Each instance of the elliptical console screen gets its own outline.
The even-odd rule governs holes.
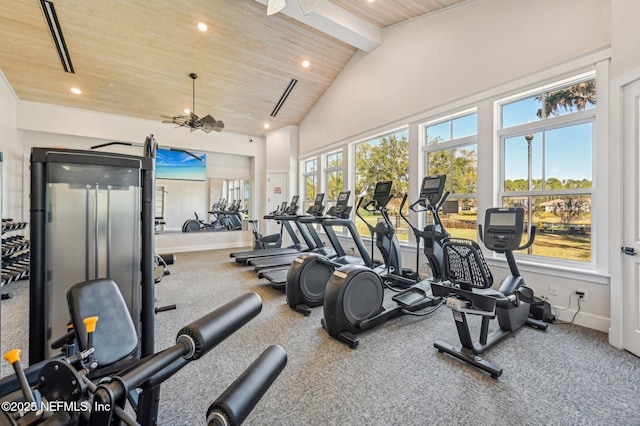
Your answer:
[[[427,199],[431,203],[437,202],[440,198],[444,188],[446,177],[445,175],[440,175],[436,176],[427,176],[423,178],[422,187],[421,186],[420,197],[422,199]]]
[[[385,197],[390,195],[392,182],[391,181],[387,181],[385,182],[378,182],[376,185],[374,192],[374,198],[381,197]]]

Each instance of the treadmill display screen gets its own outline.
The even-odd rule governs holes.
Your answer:
[[[296,206],[298,202],[299,196],[295,195],[297,196],[293,196],[290,204],[292,206]]]
[[[341,192],[339,195],[337,200],[338,202],[345,201],[349,198],[349,193],[347,192]]]
[[[322,204],[324,198],[324,194],[317,194],[315,199],[314,204],[318,205]]]

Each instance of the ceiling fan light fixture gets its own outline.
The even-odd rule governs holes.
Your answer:
[[[224,123],[214,118],[209,114],[204,117],[200,118],[195,114],[195,81],[198,76],[194,73],[190,73],[189,76],[192,80],[192,109],[184,109],[185,115],[180,115],[172,117],[166,117],[172,119],[163,121],[165,123],[172,123],[177,125],[180,127],[188,127],[190,131],[201,130],[208,134],[212,131],[221,132],[224,128]]]

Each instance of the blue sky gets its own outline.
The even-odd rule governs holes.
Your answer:
[[[577,180],[585,179],[592,180],[592,126],[589,122],[578,125],[535,134],[532,143],[532,178],[537,179],[543,178],[543,145],[544,147],[544,175],[545,179],[552,177],[562,180],[572,179]],[[505,151],[505,179],[509,180],[522,179],[528,179],[528,165],[527,140],[522,136],[507,139]],[[435,125],[429,127],[429,139],[439,138],[442,142],[475,134],[477,127],[477,116],[473,114]],[[540,120],[536,114],[542,103],[534,97],[522,100],[503,106],[503,122],[505,128]],[[571,112],[559,110],[560,116]]]
[[[592,123],[585,123],[559,129],[550,130],[543,133],[535,133],[532,142],[532,156],[533,160],[532,177],[538,179],[542,178],[543,168],[543,144],[544,146],[544,179],[552,177],[562,180],[572,179],[577,180],[585,179],[592,180]],[[507,139],[505,150],[506,165],[505,170],[505,179],[509,180],[520,179],[527,179],[527,142],[523,136]],[[516,125],[541,120],[535,115],[541,104],[536,98],[532,97],[503,106],[503,127],[507,128]],[[560,109],[558,115],[563,115],[571,112]],[[587,109],[592,109],[594,105],[589,105]]]

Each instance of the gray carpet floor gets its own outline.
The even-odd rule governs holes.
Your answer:
[[[459,345],[451,311],[444,307],[426,317],[403,316],[361,334],[359,348],[355,351],[328,336],[321,326],[322,308],[316,308],[308,318],[287,307],[283,292],[272,289],[266,281],[259,280],[250,267],[241,267],[228,257],[231,249],[177,254],[177,263],[169,267],[171,272],[156,288],[157,305],[177,303],[177,310],[160,313],[156,316],[156,350],[172,345],[179,328],[248,291],[257,292],[263,300],[263,310],[258,316],[200,360],[191,363],[162,386],[159,424],[165,425],[204,425],[206,408],[269,344],[280,344],[288,352],[288,363],[284,371],[244,423],[251,425],[640,425],[640,358],[608,345],[606,334],[572,325],[551,325],[546,332],[525,327],[487,352],[484,358],[504,368],[504,374],[497,380],[478,370],[437,351],[432,345],[436,339]],[[2,352],[14,347],[27,348],[28,290],[26,282],[11,283],[4,291],[13,291],[15,298],[2,302]],[[2,375],[10,374],[3,362]]]

